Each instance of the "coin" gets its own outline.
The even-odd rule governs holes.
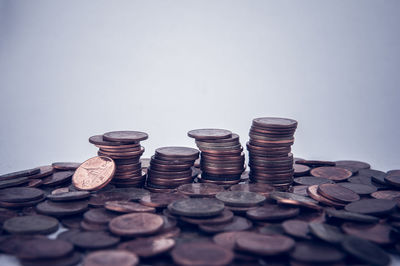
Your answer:
[[[187,196],[177,193],[149,193],[151,194],[145,195],[140,199],[140,203],[146,206],[158,208],[166,207],[171,203],[181,199],[187,198]]]
[[[396,175],[392,174],[394,175],[386,175],[384,178],[385,182],[391,185],[396,187],[400,187],[400,174]]]
[[[292,119],[285,118],[271,117],[260,117],[262,118],[257,118],[253,119],[253,125],[254,125],[265,128],[272,128],[276,129],[285,128],[293,128],[297,127],[297,121],[296,121]]]
[[[220,200],[225,203],[225,204],[230,206],[245,207],[256,206],[264,202],[266,198],[262,195],[254,192],[234,191],[224,191],[217,194],[216,193],[216,198]]]
[[[21,177],[25,177],[35,175],[41,172],[39,168],[33,168],[31,169],[30,169],[14,172],[6,174],[0,175],[0,181],[2,181],[16,178]]]
[[[191,217],[207,217],[214,216],[218,215],[223,212],[224,208],[224,204],[218,200],[214,199],[202,198],[191,198],[187,199],[183,199],[179,200],[173,202],[168,205],[168,210],[175,215],[179,215]]]
[[[316,177],[320,177],[327,178],[334,181],[342,181],[347,179],[352,176],[352,172],[343,168],[335,167],[319,167],[311,170],[310,174]]]
[[[29,178],[32,179],[38,179],[49,176],[50,175],[54,172],[54,168],[50,165],[46,165],[44,166],[36,167],[39,168],[39,173],[33,175],[29,175]]]
[[[350,254],[360,260],[368,264],[375,265],[389,265],[390,261],[389,255],[382,249],[378,246],[374,244],[369,241],[355,237],[347,237],[342,243],[343,249]]]
[[[83,162],[79,168],[75,172],[73,176],[72,180],[74,187],[80,190],[97,190],[107,185],[111,180],[115,172],[116,167],[114,161],[110,158],[102,156],[94,157]]]
[[[381,191],[377,191],[371,194],[372,197],[378,199],[383,199],[392,200],[398,197],[400,197],[400,191],[394,190],[379,190]]]
[[[253,234],[253,232],[243,231],[231,231],[229,232],[225,232],[219,233],[213,236],[213,241],[218,245],[229,249],[232,250],[235,248],[236,244],[236,240],[240,238],[244,235],[249,234]]]
[[[203,224],[208,225],[212,225],[226,223],[230,222],[233,220],[234,216],[232,211],[225,209],[224,210],[220,215],[212,217],[200,218],[187,217],[183,216],[179,217],[179,219],[187,223],[198,225]]]
[[[357,201],[360,199],[359,195],[353,191],[342,186],[335,184],[322,184],[318,186],[318,193],[319,193],[323,196],[331,200],[343,203],[348,203],[352,202]]]
[[[327,178],[318,177],[310,176],[304,176],[300,177],[294,178],[294,182],[301,185],[315,185],[326,184],[330,184],[334,183],[333,181]]]
[[[329,243],[336,244],[340,243],[344,239],[344,235],[339,228],[334,226],[322,223],[318,223],[314,222],[313,223],[309,223],[309,229],[312,234],[319,239]]]
[[[42,202],[37,205],[36,206],[37,211],[41,213],[53,216],[63,216],[72,215],[84,212],[87,209],[88,205],[87,201],[82,201],[60,202],[55,202],[47,200],[43,202]]]
[[[90,193],[85,191],[72,191],[68,192],[60,193],[48,195],[47,198],[52,201],[69,201],[85,199],[89,197],[90,197]]]
[[[133,236],[137,236],[154,234],[162,228],[164,222],[161,216],[155,214],[147,213],[131,213],[129,214],[121,215],[111,220],[109,224],[109,228],[112,233],[121,236],[125,236],[129,237]]]
[[[42,238],[44,239],[37,239],[29,240],[25,242],[21,245],[20,249],[17,254],[18,258],[31,260],[44,259],[48,259],[57,258],[65,256],[73,251],[73,247],[71,243],[62,240],[58,240],[50,239]]]
[[[136,143],[147,139],[148,138],[148,134],[143,132],[137,131],[111,131],[113,132],[108,132],[103,134],[103,139],[107,141],[113,142],[113,141],[117,142],[126,143]]]
[[[83,262],[83,266],[117,266],[115,265],[122,266],[133,266],[138,265],[139,259],[136,254],[132,253],[128,251],[120,250],[103,250],[99,251],[96,251],[88,254],[85,258]]]
[[[98,224],[102,224],[107,225],[113,218],[117,217],[117,214],[114,213],[107,210],[103,208],[97,208],[95,209],[91,209],[85,212],[83,215],[84,220],[88,222]]]
[[[71,254],[69,254],[65,256],[55,258],[47,259],[49,258],[41,259],[28,260],[26,259],[20,259],[20,263],[25,266],[52,266],[54,265],[61,266],[78,265],[82,258],[82,254],[78,252],[74,252]]]
[[[199,153],[200,152],[196,149],[185,147],[163,147],[156,149],[156,156],[160,158],[171,159],[185,159],[194,160],[198,158]]]
[[[347,182],[341,182],[336,184],[351,190],[360,195],[368,195],[376,191],[377,189],[377,188],[371,185],[359,184]]]
[[[194,138],[197,140],[205,140],[222,139],[229,138],[232,136],[232,132],[228,130],[222,129],[196,129],[188,132],[187,135],[192,138]]]
[[[336,219],[342,221],[349,221],[367,223],[376,223],[380,220],[378,218],[373,216],[350,212],[344,210],[326,209],[326,215],[329,220],[334,219]]]
[[[171,255],[175,264],[182,265],[207,265],[211,266],[216,265],[229,265],[233,260],[234,256],[232,251],[220,246],[209,242],[203,241],[195,241],[191,242],[183,243],[178,245],[172,250]]]
[[[201,224],[199,225],[199,229],[207,233],[216,233],[232,231],[244,231],[250,229],[252,226],[252,222],[247,219],[243,217],[238,216],[234,216],[232,220],[228,222],[224,223],[214,224]]]
[[[328,206],[343,207],[346,205],[343,203],[331,200],[321,195],[318,191],[318,185],[312,185],[307,188],[307,194],[313,199],[323,204]]]
[[[396,202],[390,201],[392,200],[380,199],[363,199],[358,201],[350,203],[345,206],[345,210],[352,212],[370,215],[384,215],[393,212],[396,207]]]
[[[337,165],[335,164],[337,163],[330,161],[316,160],[312,160],[298,159],[300,160],[296,160],[296,164],[301,164],[306,165],[312,167],[333,166]]]
[[[16,203],[36,200],[42,198],[44,194],[42,190],[34,188],[16,187],[12,187],[14,188],[9,188],[1,189],[0,192],[0,201],[10,202],[14,202]]]
[[[118,246],[119,249],[127,250],[132,252],[143,258],[147,258],[159,255],[169,251],[175,246],[175,240],[170,238],[139,238],[134,240],[128,241],[123,243]]]
[[[5,230],[11,234],[49,234],[58,230],[59,224],[58,220],[49,216],[37,215],[30,216],[21,216],[13,217],[5,221],[3,225],[4,230]]]
[[[52,162],[52,167],[57,170],[61,170],[65,171],[70,170],[75,170],[79,167],[81,163],[75,162],[54,162],[53,164]]]
[[[106,209],[112,211],[120,213],[144,212],[149,212],[154,213],[156,208],[147,206],[134,202],[122,201],[107,201],[104,206]]]
[[[294,164],[293,166],[294,172],[294,176],[303,176],[307,174],[308,174],[311,169],[311,168],[305,165],[298,164]]]
[[[288,205],[299,206],[315,210],[321,210],[320,206],[318,206],[317,201],[314,200],[310,198],[299,195],[293,193],[275,191],[275,192],[271,193],[270,197],[276,200],[278,203]]]
[[[275,190],[275,188],[270,185],[266,184],[256,183],[250,183],[248,184],[237,184],[230,187],[229,190],[234,191],[254,192],[257,193],[264,195],[266,197],[268,197],[270,193],[274,192]]]
[[[283,254],[289,252],[295,246],[295,242],[290,238],[286,236],[280,235],[262,235],[254,233],[252,234],[246,234],[241,236],[240,238],[236,239],[237,248],[244,251],[263,256],[274,256]]]
[[[326,244],[322,242],[312,241],[305,241],[303,242],[297,242],[294,249],[290,254],[291,258],[295,260],[303,263],[312,264],[317,264],[334,263],[342,261],[345,257],[345,255],[342,251],[338,249],[333,246]]]
[[[291,220],[287,220],[282,223],[282,227],[286,234],[287,234],[296,238],[303,239],[311,239],[310,231],[308,225],[309,223],[304,221],[293,219]]]
[[[75,234],[72,235],[69,240],[77,247],[84,249],[103,249],[112,247],[119,243],[120,240],[119,237],[114,236],[106,232],[100,231],[89,231],[87,232],[82,232]]]
[[[215,184],[199,183],[193,183],[189,184],[185,184],[178,187],[178,192],[179,192],[188,196],[195,197],[211,197],[222,191],[224,191],[224,188],[220,186]]]
[[[259,221],[259,220],[268,221],[277,221],[295,217],[299,214],[299,209],[295,207],[283,206],[274,204],[264,203],[264,205],[247,211],[246,215],[249,219]]]
[[[74,171],[58,171],[60,172],[55,172],[51,175],[47,177],[42,180],[43,181],[42,184],[46,186],[56,186],[67,182],[70,181],[74,173]]]
[[[366,224],[352,223],[348,222],[343,224],[342,224],[341,228],[346,234],[354,236],[371,241],[377,244],[382,245],[386,245],[394,243],[395,239],[393,237],[392,233],[392,228],[385,224]]]

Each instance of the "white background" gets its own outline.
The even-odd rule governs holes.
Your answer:
[[[185,135],[189,129],[208,127],[226,128],[240,134],[243,146],[248,139],[248,131],[253,118],[263,116],[277,116],[295,118],[299,123],[294,149],[295,156],[313,159],[357,159],[370,162],[374,168],[384,170],[400,168],[399,152],[400,48],[400,1],[163,1],[0,1],[0,174],[51,163],[55,161],[82,161],[97,154],[95,147],[87,142],[89,136],[112,130],[138,130],[147,132],[150,137],[144,143],[147,157],[151,156],[157,147],[173,145],[194,146],[194,141]]]

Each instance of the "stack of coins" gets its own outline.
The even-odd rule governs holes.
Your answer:
[[[294,134],[297,127],[297,121],[291,119],[264,117],[254,119],[249,133],[250,139],[247,144],[247,148],[249,152],[250,179],[255,182],[269,184],[278,189],[287,190],[290,186],[293,180],[293,175],[294,171],[293,166],[293,156],[291,153],[291,146],[294,142]]]
[[[213,183],[223,185],[230,185],[239,183],[242,172],[243,173],[245,166],[244,162],[245,158],[242,147],[239,140],[239,136],[228,130],[222,129],[196,129],[188,132],[189,137],[195,138],[196,144],[201,152],[200,165],[202,173],[200,182]]]
[[[89,138],[89,142],[99,148],[98,155],[101,156],[106,156],[112,158],[116,165],[115,173],[111,183],[119,187],[140,187],[144,185],[145,179],[145,175],[142,170],[140,158],[144,151],[144,147],[140,146],[140,141],[146,140],[148,137],[147,133],[135,131],[114,131],[112,132],[108,132],[102,135],[96,135]]]
[[[185,147],[163,147],[156,149],[154,156],[151,157],[150,166],[147,170],[147,187],[150,191],[157,192],[168,192],[183,184],[192,182],[192,168],[196,159],[199,157],[199,151],[196,149]]]

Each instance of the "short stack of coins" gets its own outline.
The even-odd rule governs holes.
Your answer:
[[[254,119],[249,133],[250,139],[247,144],[247,148],[249,152],[249,162],[250,172],[249,177],[254,182],[269,184],[278,189],[287,190],[292,183],[294,170],[293,167],[293,156],[291,152],[291,146],[294,142],[294,134],[297,127],[297,121],[290,119],[282,118],[264,117]]]
[[[168,192],[183,184],[190,183],[192,182],[192,168],[196,159],[199,157],[199,151],[196,149],[185,147],[162,147],[155,150],[155,155],[151,157],[150,165],[147,171],[147,182],[146,187],[153,192]]]
[[[116,170],[113,178],[111,182],[113,184],[120,187],[143,187],[145,180],[145,175],[142,171],[142,168],[140,160],[141,155],[144,153],[144,147],[140,146],[140,141],[146,140],[148,137],[147,133],[136,131],[115,131],[111,132],[108,132],[102,135],[96,135],[89,138],[89,142],[99,148],[98,155],[101,156],[107,156],[114,160],[116,166]]]
[[[231,185],[239,183],[241,175],[245,168],[244,161],[245,163],[245,156],[243,152],[243,148],[240,143],[239,136],[228,130],[222,129],[196,129],[188,132],[189,137],[195,138],[196,144],[201,152],[200,165],[202,173],[200,182],[219,184],[220,185]]]

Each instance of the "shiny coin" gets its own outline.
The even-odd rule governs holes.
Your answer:
[[[139,238],[134,240],[125,242],[118,246],[119,249],[127,250],[136,254],[141,257],[146,258],[156,256],[163,253],[167,252],[172,249],[175,245],[175,240],[168,238]]]
[[[121,236],[131,237],[134,236],[149,235],[155,233],[161,229],[164,223],[164,221],[162,217],[158,215],[149,213],[131,213],[129,214],[121,215],[111,220],[109,224],[109,228],[112,233]]]
[[[352,176],[352,172],[343,168],[337,167],[319,167],[311,170],[311,175],[317,177],[327,178],[334,181],[342,181],[347,179]]]

